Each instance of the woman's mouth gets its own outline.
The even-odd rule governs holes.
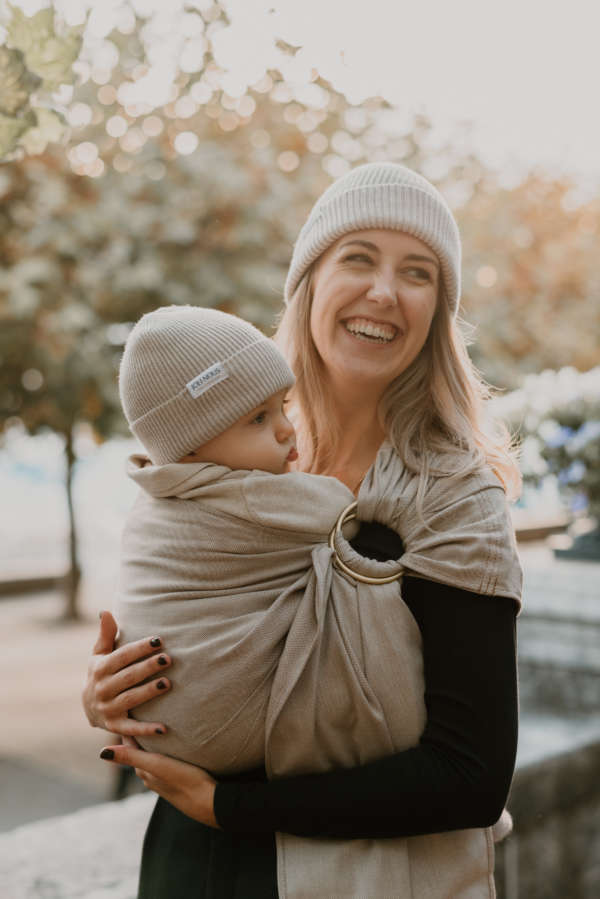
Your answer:
[[[298,453],[296,447],[292,447],[289,452],[286,458],[286,462],[290,463],[296,461],[298,458]]]
[[[344,328],[353,336],[357,338],[368,342],[384,344],[391,343],[395,338],[399,332],[398,328],[390,323],[382,323],[372,321],[366,318],[358,317],[354,317],[342,321]]]

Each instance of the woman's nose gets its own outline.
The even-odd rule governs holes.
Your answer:
[[[367,300],[387,306],[396,304],[397,300],[396,285],[396,281],[394,275],[390,273],[380,272],[375,273],[373,282],[366,295]]]

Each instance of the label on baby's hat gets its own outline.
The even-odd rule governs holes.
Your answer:
[[[218,362],[199,374],[185,385],[192,397],[196,398],[229,376],[223,364]]]

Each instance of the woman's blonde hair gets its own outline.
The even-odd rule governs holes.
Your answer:
[[[509,498],[515,498],[520,491],[521,477],[510,435],[503,425],[488,419],[486,404],[491,391],[473,366],[466,348],[465,324],[458,325],[451,314],[441,285],[436,309],[428,337],[420,353],[410,366],[389,385],[384,394],[379,411],[382,426],[387,437],[408,469],[419,476],[417,504],[421,505],[429,475],[461,477],[488,464],[501,481]],[[279,322],[275,339],[298,379],[289,397],[299,413],[298,433],[301,456],[309,461],[305,470],[322,473],[333,467],[339,435],[328,392],[324,390],[325,370],[313,340],[310,327],[314,274],[314,263],[302,279]]]

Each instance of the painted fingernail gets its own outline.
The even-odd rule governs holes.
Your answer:
[[[166,689],[167,685],[165,681],[161,679],[157,683],[157,689],[162,690]]]
[[[156,727],[155,732],[157,735],[162,735],[164,734],[164,730],[161,729],[161,728],[157,728]]]
[[[168,664],[168,660],[163,656],[162,655],[158,657],[157,661],[159,665],[164,666]]]
[[[153,637],[150,641],[150,645],[154,648],[160,647],[161,643],[161,639],[157,637]]]
[[[114,760],[114,751],[111,749],[103,749],[100,754],[100,758],[104,760]]]

